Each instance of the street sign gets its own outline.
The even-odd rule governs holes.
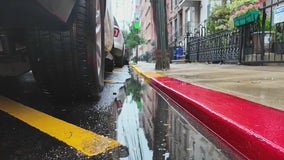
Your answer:
[[[134,28],[136,29],[140,29],[141,27],[139,21],[134,21]]]
[[[279,23],[284,22],[284,5],[282,4],[276,7],[275,8],[273,13],[274,17],[274,24],[275,24]]]

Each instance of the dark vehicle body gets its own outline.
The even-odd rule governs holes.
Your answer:
[[[56,29],[67,27],[68,23],[67,22],[74,6],[76,2],[76,0],[31,0],[3,0],[0,4],[0,23],[1,27],[6,28],[29,28],[38,25],[47,29]]]

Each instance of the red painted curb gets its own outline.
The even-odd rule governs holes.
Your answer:
[[[157,78],[151,78],[150,83],[153,87],[157,87],[162,92],[170,97],[184,109],[191,114],[207,127],[214,132],[217,136],[222,138],[227,143],[247,158],[254,160],[280,160],[284,159],[284,112],[234,96],[220,92],[204,88],[188,83],[183,82],[169,77],[159,77]]]

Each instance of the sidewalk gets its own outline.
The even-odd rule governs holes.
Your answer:
[[[224,65],[216,64],[190,63],[182,64],[170,64],[170,70],[165,71],[161,71],[155,70],[155,63],[140,62],[140,60],[136,66],[141,69],[145,71],[154,72],[171,77],[194,84],[227,93],[233,95],[258,103],[278,109],[284,110],[284,66],[250,66],[238,65],[222,64]]]
[[[231,147],[245,159],[257,160],[280,159],[284,159],[284,124],[283,85],[284,79],[283,68],[279,66],[252,66],[208,64],[195,63],[189,64],[171,64],[171,69],[164,71],[155,71],[155,63],[138,62],[138,65],[130,65],[134,71],[144,77],[149,84],[165,97],[174,101],[178,106],[210,131],[212,137],[219,138]]]

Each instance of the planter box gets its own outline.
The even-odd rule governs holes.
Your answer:
[[[249,23],[254,22],[258,19],[259,15],[259,11],[257,10],[251,10],[253,11],[249,11],[246,13],[236,17],[233,19],[234,23],[234,27],[236,27],[244,25]]]

